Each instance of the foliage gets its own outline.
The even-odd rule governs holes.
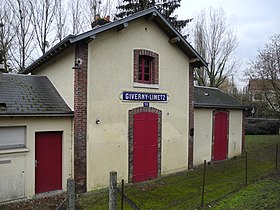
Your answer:
[[[172,13],[173,15],[175,9],[176,9],[181,6],[180,5],[181,0],[123,0],[123,5],[118,6],[117,9],[121,11],[115,15],[118,18],[122,18],[132,14],[149,8],[155,6],[157,6],[160,12],[164,15],[166,19],[170,21],[178,31],[180,31],[185,27],[187,23],[191,21],[191,19],[183,20],[177,20],[177,16],[172,16]]]
[[[201,202],[201,185],[202,181],[203,167],[200,166],[194,170],[181,172],[176,174],[164,176],[157,180],[131,185],[127,185],[124,192],[142,209],[199,209]],[[244,187],[244,170],[245,160],[243,156],[213,164],[207,166],[206,174],[205,199],[205,204],[213,206],[219,199],[227,195],[234,196],[234,194]],[[279,136],[246,136],[246,148],[248,152],[248,180],[250,185],[261,177],[266,176],[274,169],[275,159],[275,143],[280,143]],[[107,190],[99,190],[90,192],[79,197],[78,201],[83,208],[88,209],[108,209],[108,195]],[[275,196],[270,196],[270,193],[274,193],[278,191],[268,191],[267,198],[264,202],[270,204],[270,198],[275,199]],[[271,209],[278,205],[272,200]],[[229,206],[225,203],[222,209],[228,209]],[[125,209],[133,209],[126,204]],[[118,205],[120,205],[120,197],[118,197]],[[230,206],[234,209],[234,203]]]
[[[204,67],[195,70],[194,75],[198,85],[202,86],[219,87],[230,76],[236,71],[239,64],[235,56],[235,51],[238,45],[237,40],[236,34],[226,23],[226,15],[223,9],[214,9],[210,8],[207,14],[205,10],[201,11],[199,15],[194,18],[193,35],[193,39],[194,47],[197,51],[209,64],[208,68]]]
[[[275,134],[279,134],[279,121],[266,119],[254,118],[247,118],[245,122],[245,134],[248,135],[262,135]]]

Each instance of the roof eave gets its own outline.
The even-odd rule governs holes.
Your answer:
[[[175,37],[179,37],[179,41],[175,45],[179,48],[190,58],[197,58],[196,66],[194,67],[208,66],[207,62],[198,54],[195,50],[177,30],[171,25],[155,7],[145,10],[139,12],[125,18],[106,24],[100,27],[93,30],[88,31],[82,34],[76,36],[70,35],[50,49],[49,51],[39,58],[29,66],[23,71],[20,73],[26,74],[30,73],[36,68],[63,50],[67,47],[79,41],[84,40],[93,39],[95,35],[96,35],[102,32],[110,29],[115,28],[121,25],[142,17],[153,20],[156,24],[161,22],[161,24],[167,26],[168,31],[163,29],[160,25],[158,25],[170,38]]]
[[[228,109],[237,109],[241,110],[248,109],[248,107],[244,106],[239,106],[229,105],[225,105],[209,104],[204,104],[194,103],[194,107],[197,108],[213,108]]]
[[[60,42],[54,46],[48,51],[43,55],[36,60],[30,65],[21,72],[19,73],[24,74],[28,74],[32,72],[32,70],[44,63],[55,55],[59,53],[69,46],[70,46],[71,42],[70,40],[75,36],[73,35],[69,35]]]
[[[53,112],[55,113],[10,113],[0,114],[0,117],[72,117],[74,116],[74,112],[57,113]]]

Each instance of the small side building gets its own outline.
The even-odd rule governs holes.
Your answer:
[[[200,87],[196,86],[194,92],[194,108],[195,106],[194,115],[194,165],[202,164],[204,160],[208,161],[218,161],[240,155],[244,147],[244,116],[243,111],[245,107],[242,103],[232,96],[216,88],[204,87]]]
[[[62,190],[66,190],[66,179],[72,177],[73,166],[72,151],[73,146],[72,127],[72,122],[73,112],[66,104],[47,77],[41,76],[6,74],[2,73],[0,83],[0,202],[22,198],[31,197],[36,194],[49,191]]]

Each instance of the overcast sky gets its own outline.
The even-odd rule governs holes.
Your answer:
[[[177,11],[178,15],[178,19],[194,18],[199,12],[204,9],[208,10],[210,7],[215,8],[223,8],[227,17],[227,22],[232,28],[236,30],[239,45],[237,51],[242,63],[238,75],[234,79],[238,84],[239,87],[244,86],[245,82],[239,82],[243,77],[243,72],[246,67],[250,59],[254,59],[258,53],[258,49],[262,49],[271,36],[280,32],[280,0],[181,0],[181,7]]]

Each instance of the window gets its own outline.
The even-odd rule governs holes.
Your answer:
[[[154,84],[158,85],[159,83],[159,58],[158,54],[148,50],[134,50],[134,81],[135,83]]]
[[[154,58],[147,56],[139,56],[139,60],[138,75],[138,82],[149,83],[151,83],[151,79],[152,65],[152,59]]]
[[[0,127],[0,149],[5,149],[20,148],[24,148],[25,146],[25,136],[26,128],[24,127]]]

